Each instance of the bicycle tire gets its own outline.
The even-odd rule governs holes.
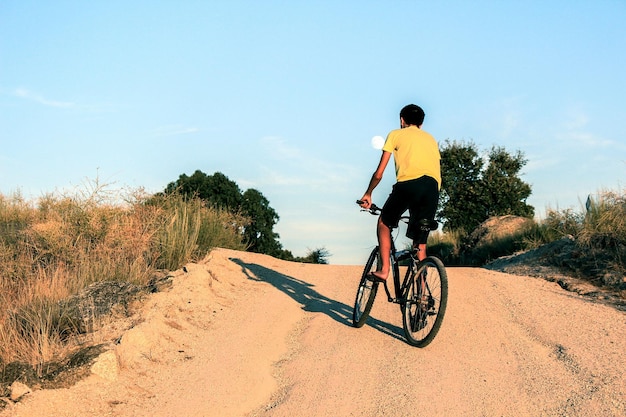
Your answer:
[[[431,343],[439,331],[446,311],[448,295],[448,282],[446,270],[442,262],[437,257],[429,256],[420,263],[416,273],[412,276],[407,288],[403,316],[403,327],[407,341],[411,346],[424,347]],[[420,276],[426,272],[426,285],[422,288]]]
[[[366,277],[370,272],[374,272],[378,267],[380,257],[378,247],[375,247],[372,251],[367,261],[361,277],[357,291],[353,312],[353,323],[354,327],[359,328],[363,326],[368,318],[376,296],[378,288],[378,283],[375,283],[366,279]]]

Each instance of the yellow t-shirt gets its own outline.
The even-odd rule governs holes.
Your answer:
[[[391,131],[388,135],[382,150],[393,154],[395,166],[397,181],[400,182],[416,179],[425,175],[432,177],[436,180],[440,189],[441,185],[440,154],[438,145],[433,136],[415,126],[408,126],[408,127]]]

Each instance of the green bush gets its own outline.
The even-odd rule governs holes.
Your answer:
[[[559,211],[549,210],[545,219],[534,223],[520,232],[494,240],[491,244],[484,246],[469,259],[463,244],[466,237],[464,232],[450,231],[441,235],[435,234],[429,238],[429,253],[439,255],[447,265],[473,264],[480,265],[502,256],[510,255],[518,251],[534,249],[542,245],[554,242],[566,236],[572,236],[577,247],[576,254],[559,266],[569,268],[570,274],[589,281],[597,285],[609,287],[616,290],[626,290],[626,192],[602,192],[594,199],[589,199],[583,211],[579,212],[569,209]]]

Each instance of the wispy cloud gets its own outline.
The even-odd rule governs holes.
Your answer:
[[[587,113],[579,106],[571,106],[566,112],[564,119],[561,124],[561,131],[554,136],[558,139],[576,145],[580,146],[598,148],[607,148],[619,145],[616,141],[602,137],[591,132],[589,126],[591,119]]]
[[[192,134],[196,133],[200,131],[200,129],[195,127],[188,127],[181,125],[171,125],[167,126],[162,126],[155,129],[154,132],[155,135],[160,137],[169,136],[176,136],[183,135]]]
[[[61,101],[49,99],[40,94],[31,91],[27,89],[22,88],[18,88],[14,90],[13,95],[20,98],[38,103],[45,106],[57,108],[71,108],[75,107],[75,103],[71,102]]]
[[[577,130],[585,128],[590,122],[590,117],[584,111],[580,105],[572,105],[566,112],[565,119],[563,123],[564,128],[571,130]]]
[[[288,160],[301,159],[302,155],[300,150],[288,144],[286,140],[280,137],[272,136],[269,136],[261,138],[261,143],[266,149],[270,149],[275,158],[279,159]]]
[[[551,154],[545,154],[541,155],[530,155],[528,158],[528,162],[524,169],[524,173],[528,173],[541,172],[547,169],[558,167],[563,161],[561,157],[557,155]]]
[[[501,123],[502,123],[501,128],[501,133],[500,133],[502,137],[507,138],[511,137],[516,131],[521,124],[520,119],[520,112],[512,110],[503,115]]]
[[[500,113],[499,120],[496,124],[499,129],[499,135],[503,138],[508,138],[519,133],[519,129],[523,122],[522,121],[523,116],[520,107],[520,102],[523,97],[511,97],[497,104]]]
[[[581,131],[568,131],[560,133],[555,136],[560,140],[568,142],[575,145],[583,146],[593,148],[606,148],[615,146],[620,144],[612,140],[604,138],[593,134],[593,133]]]
[[[503,97],[495,101],[488,107],[489,115],[484,118],[483,125],[486,130],[493,133],[497,138],[506,139],[518,135],[520,127],[523,125],[523,119],[524,113],[520,110],[523,108],[522,104],[525,97],[518,94],[518,96]]]
[[[331,186],[337,188],[348,183],[357,175],[355,169],[349,165],[336,163],[330,160],[320,158],[305,150],[292,145],[285,138],[273,137],[265,137],[260,140],[265,163],[260,166],[261,175],[253,181],[244,181],[252,186],[266,185],[281,186],[294,186],[314,188]],[[272,164],[270,160],[280,161],[279,164]]]

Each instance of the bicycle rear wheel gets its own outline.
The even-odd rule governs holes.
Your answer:
[[[403,313],[403,324],[405,335],[409,344],[418,347],[424,347],[431,343],[440,329],[447,305],[448,291],[448,283],[446,271],[442,262],[437,257],[428,257],[421,262],[415,274],[411,277],[407,288],[406,297]]]
[[[358,288],[355,301],[353,313],[353,325],[358,328],[362,327],[365,323],[368,317],[378,290],[378,283],[375,283],[366,279],[366,277],[369,273],[377,270],[380,261],[379,250],[377,246],[372,251],[365,266]]]

